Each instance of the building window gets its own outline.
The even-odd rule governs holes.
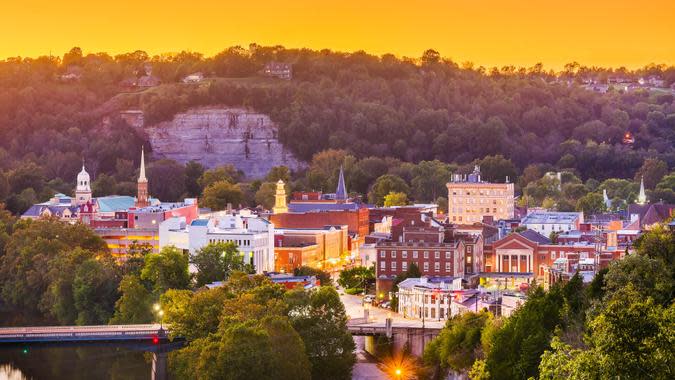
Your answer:
[[[445,270],[446,272],[450,272],[451,270],[451,264],[448,262],[446,262],[445,265]]]
[[[413,258],[416,258],[414,259],[418,258],[418,251],[413,251]]]
[[[428,262],[424,262],[423,267],[425,272],[428,272],[429,268],[429,264]]]
[[[396,270],[397,268],[397,263],[395,262],[391,262],[391,268],[392,270]]]
[[[434,271],[437,272],[440,270],[440,264],[439,262],[435,262],[434,265]]]
[[[402,270],[407,270],[407,262],[402,262]]]
[[[407,251],[402,251],[402,257],[403,259],[407,259]]]
[[[450,258],[451,260],[451,253],[450,251],[446,251],[445,254],[445,258],[449,260]]]
[[[381,258],[385,258],[386,256],[386,255],[385,251],[380,251],[380,256]]]
[[[381,263],[380,265],[381,269],[384,269],[382,270],[386,269],[386,262],[382,261],[379,263]]]
[[[424,258],[427,259],[429,258],[429,253],[428,251],[424,251]]]
[[[396,252],[397,251],[393,250],[391,252],[391,258],[396,258]]]
[[[552,251],[551,254],[551,259],[554,260],[556,259],[556,255],[555,251]]]
[[[435,256],[434,254],[435,259],[440,259],[440,253],[439,251],[435,251]]]

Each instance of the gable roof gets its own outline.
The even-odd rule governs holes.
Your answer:
[[[521,236],[533,242],[540,244],[551,244],[551,240],[548,238],[535,231],[528,229],[524,231],[519,233]]]

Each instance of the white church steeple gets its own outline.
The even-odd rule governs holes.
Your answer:
[[[641,178],[640,191],[637,200],[637,204],[644,205],[646,202],[646,196],[644,186],[644,177]]]
[[[91,200],[92,194],[90,180],[90,176],[85,169],[84,160],[83,161],[82,170],[78,173],[77,178],[77,182],[75,194],[76,194],[76,204],[79,205],[84,204]]]

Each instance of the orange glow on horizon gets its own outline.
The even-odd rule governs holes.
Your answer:
[[[256,2],[212,0],[181,1],[171,0],[142,2],[121,0],[105,5],[89,1],[73,0],[67,1],[36,0],[29,2],[6,2],[0,15],[0,35],[4,36],[0,48],[0,59],[16,56],[62,55],[75,45],[87,53],[103,51],[115,54],[141,49],[151,54],[189,50],[211,56],[231,45],[246,46],[251,43],[343,51],[364,50],[373,54],[393,53],[398,56],[419,57],[425,49],[432,48],[456,62],[470,61],[487,67],[508,65],[527,66],[542,62],[545,68],[559,69],[566,63],[574,61],[587,65],[636,68],[651,63],[675,64],[675,2],[668,0],[641,2],[622,0],[566,1],[424,0],[412,1],[388,0],[357,1],[261,0]]]

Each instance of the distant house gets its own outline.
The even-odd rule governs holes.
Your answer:
[[[628,207],[628,214],[632,222],[638,220],[642,229],[649,229],[655,225],[662,223],[671,217],[675,215],[675,204],[670,204],[657,203],[653,204],[645,204],[647,205],[631,204]]]
[[[266,64],[263,70],[263,73],[265,76],[278,78],[288,80],[292,79],[292,64],[288,63],[278,62],[273,61]]]
[[[157,86],[162,83],[158,77],[151,75],[146,75],[141,77],[137,79],[136,86],[138,87],[147,88]]]
[[[201,82],[204,78],[204,77],[203,73],[199,72],[197,72],[186,76],[182,79],[183,83],[197,83]]]

